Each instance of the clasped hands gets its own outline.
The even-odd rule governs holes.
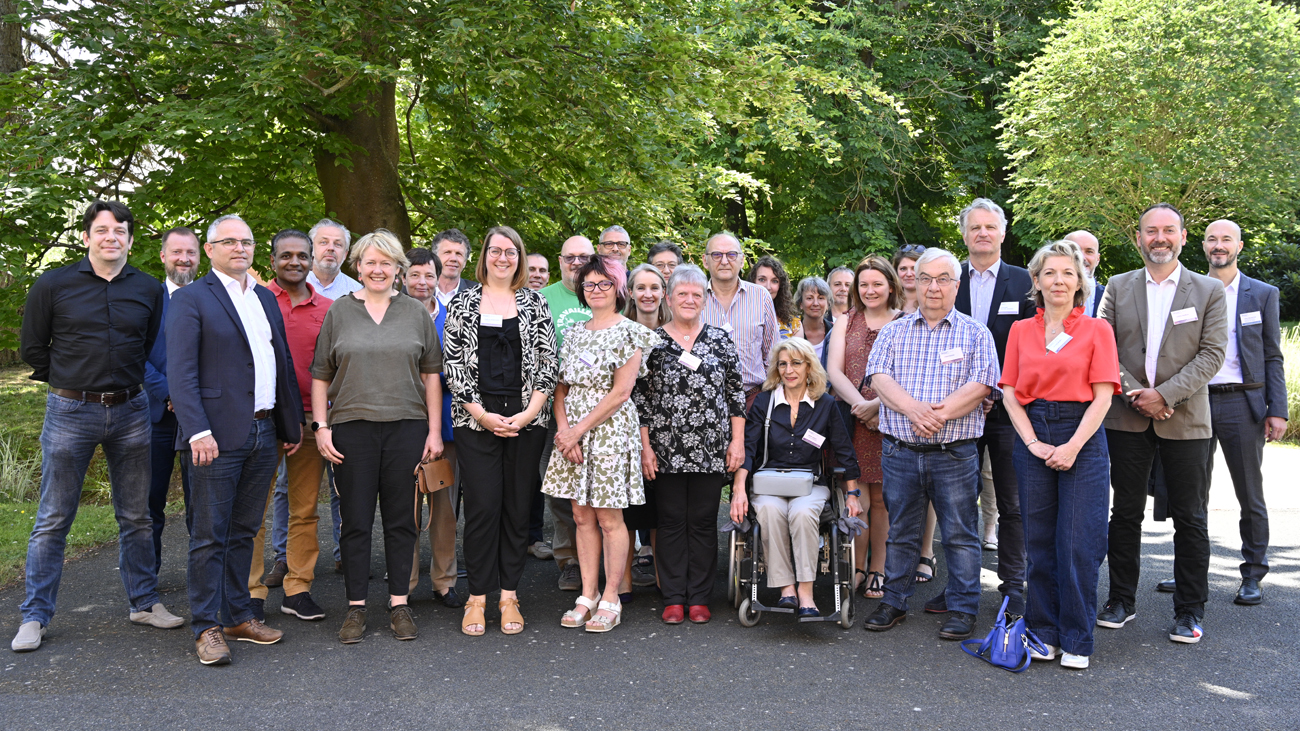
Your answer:
[[[914,400],[907,408],[904,414],[909,421],[913,432],[919,437],[930,438],[938,435],[949,419],[947,405],[943,403],[933,404]]]
[[[1149,388],[1131,390],[1125,394],[1130,400],[1130,406],[1146,417],[1158,420],[1166,420],[1172,417],[1174,409],[1168,406],[1164,398],[1157,390]]]
[[[1064,471],[1071,469],[1074,463],[1080,448],[1071,442],[1067,442],[1059,446],[1053,446],[1042,441],[1038,441],[1028,446],[1030,453],[1044,461],[1047,467],[1057,470]]]

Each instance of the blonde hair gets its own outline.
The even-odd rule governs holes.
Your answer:
[[[403,273],[409,268],[410,264],[400,240],[391,232],[385,229],[378,229],[361,237],[353,244],[349,254],[349,263],[355,268],[367,249],[374,248],[380,253],[394,261],[399,266],[399,273]]]
[[[1039,249],[1030,261],[1028,268],[1032,281],[1030,295],[1039,308],[1045,306],[1041,290],[1038,285],[1038,278],[1044,267],[1047,258],[1057,256],[1070,258],[1079,280],[1079,288],[1074,295],[1073,307],[1084,306],[1093,296],[1095,283],[1092,277],[1088,276],[1081,249],[1075,242],[1068,240],[1051,241]]]
[[[660,282],[662,295],[657,311],[657,315],[660,326],[666,324],[672,320],[672,314],[668,304],[668,289],[667,284],[661,272],[655,267],[647,263],[643,263],[632,269],[627,278],[628,300],[623,312],[624,316],[635,321],[637,319],[638,311],[633,292],[637,276],[644,273],[652,273]]]
[[[788,350],[797,354],[808,364],[808,372],[806,381],[808,396],[815,401],[826,393],[828,384],[827,374],[820,362],[811,343],[803,338],[793,337],[778,342],[771,350],[768,358],[767,377],[762,386],[763,390],[771,391],[781,386],[781,379],[777,369],[777,361],[780,354]]]

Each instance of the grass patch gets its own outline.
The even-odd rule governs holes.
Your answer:
[[[1294,442],[1300,440],[1300,327],[1293,326],[1282,331],[1281,348],[1283,354],[1288,402],[1288,428],[1284,440]]]
[[[43,425],[48,387],[43,383],[30,380],[31,368],[25,365],[0,368],[0,501],[20,502],[37,497],[40,477],[39,468],[41,458],[40,437]],[[82,499],[83,504],[107,505],[111,503],[111,493],[106,462],[101,448],[97,447],[87,472]],[[31,476],[32,483],[25,487],[15,478],[7,478],[8,475],[26,475],[33,460],[37,468]]]
[[[28,540],[35,522],[36,502],[26,503],[0,503],[0,586],[8,585],[22,576],[25,563]],[[118,535],[118,527],[112,505],[80,505],[68,538],[66,558],[116,539]]]

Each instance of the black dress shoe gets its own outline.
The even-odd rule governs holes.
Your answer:
[[[1234,604],[1251,606],[1260,604],[1262,601],[1262,591],[1257,579],[1246,578],[1242,580],[1241,585],[1234,599]]]
[[[1174,593],[1176,586],[1174,578],[1158,582],[1156,589],[1158,592],[1167,593]]]
[[[939,631],[939,636],[944,639],[953,640],[962,640],[970,638],[973,634],[977,615],[954,611],[950,613],[949,617]]]
[[[946,593],[942,592],[926,602],[923,608],[924,612],[935,614],[947,614],[949,611],[946,602]]]
[[[454,586],[449,588],[445,593],[437,594],[438,598],[444,606],[451,608],[459,608],[465,606],[466,599],[457,592]]]
[[[869,631],[886,631],[906,620],[907,615],[906,611],[881,602],[876,609],[865,621],[864,628]]]
[[[1128,608],[1120,600],[1109,600],[1098,614],[1096,620],[1098,626],[1115,629],[1121,628],[1136,618],[1135,609]]]
[[[789,609],[798,609],[798,600],[797,596],[792,595],[790,596],[784,596],[779,599],[775,606],[778,608]]]

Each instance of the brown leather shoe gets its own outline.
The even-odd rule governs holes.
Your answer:
[[[409,605],[399,605],[391,609],[390,618],[390,627],[395,638],[399,640],[412,640],[418,638],[418,633]]]
[[[246,641],[264,645],[274,644],[281,640],[283,636],[282,631],[270,628],[257,619],[253,618],[237,626],[225,628],[224,632],[227,637],[240,641]]]
[[[202,632],[196,641],[196,653],[201,663],[205,665],[225,665],[231,663],[231,652],[220,627],[214,627]]]
[[[272,570],[263,580],[263,584],[268,587],[281,587],[288,571],[287,563],[283,561],[276,561]]]
[[[345,644],[353,644],[362,641],[367,627],[366,622],[366,609],[362,606],[354,606],[350,605],[339,633],[339,640]]]

